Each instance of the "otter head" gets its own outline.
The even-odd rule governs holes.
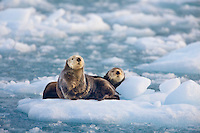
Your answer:
[[[108,75],[109,79],[113,80],[115,82],[121,82],[125,77],[125,75],[122,69],[118,68],[112,68],[109,72],[108,70]]]
[[[68,58],[66,63],[67,63],[70,68],[76,70],[80,69],[84,67],[84,61],[82,57],[78,55],[74,55]]]
[[[125,75],[122,69],[118,68],[113,68],[107,72],[107,74],[103,77],[107,80],[116,88],[124,81],[125,77]]]

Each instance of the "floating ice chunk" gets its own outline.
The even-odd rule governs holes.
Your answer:
[[[36,127],[35,127],[31,129],[30,129],[28,133],[42,133],[43,132],[40,128]]]
[[[144,94],[134,98],[133,100],[135,101],[142,102],[147,102],[153,104],[156,102],[158,102],[158,101],[162,103],[160,104],[164,104],[165,100],[167,96],[167,94],[165,93],[157,92],[153,92],[155,93]]]
[[[146,37],[137,39],[134,37],[128,37],[125,42],[129,44],[130,44],[135,47],[137,51],[150,55],[164,55],[169,52],[173,50],[181,48],[186,46],[186,44],[183,39],[180,35],[171,35],[166,38],[154,37]]]
[[[106,100],[102,101],[88,100],[81,100],[47,99],[46,100],[40,99],[24,99],[19,101],[17,109],[27,114],[30,119],[38,120],[43,121],[56,121],[54,122],[60,121],[80,123],[80,122],[93,123],[116,123],[121,124],[132,123],[136,122],[137,123],[149,123],[155,126],[160,127],[166,126],[179,127],[183,127],[193,125],[200,125],[200,107],[191,105],[184,104],[170,105],[161,105],[159,101],[152,104],[145,102],[139,102],[128,100]]]
[[[158,13],[154,14],[146,13],[142,13],[140,10],[139,13],[131,12],[132,8],[131,10],[126,10],[116,11],[108,13],[105,13],[101,14],[102,18],[108,22],[112,24],[118,24],[132,26],[140,28],[144,27],[162,27],[165,25],[166,25],[171,29],[169,30],[174,30],[173,28],[190,29],[192,28],[190,27],[194,27],[198,28],[199,24],[198,25],[199,19],[191,15],[187,15],[183,17],[179,17],[175,15],[174,16],[173,10],[170,14],[169,12],[164,13],[160,13],[163,15],[158,15]],[[140,7],[139,5],[138,7]],[[159,28],[158,30],[160,30]]]
[[[175,0],[177,1],[171,0],[161,0],[163,1],[157,0],[152,0],[148,2],[151,3],[159,3],[157,2],[162,3],[173,3],[180,4],[190,2],[195,2],[198,0]]]
[[[57,77],[58,79],[57,75],[56,77],[44,77],[36,79],[34,79],[34,80],[30,82],[29,80],[23,81],[25,82],[21,82],[9,81],[11,82],[4,81],[0,81],[0,85],[2,89],[14,92],[15,93],[21,93],[34,94],[38,94],[42,95],[42,93],[48,83],[53,81],[57,81]]]
[[[182,38],[186,38],[184,39],[190,42],[192,42],[199,41],[200,35],[200,31],[197,27],[197,29],[192,29],[190,33],[184,33],[180,35],[184,37]]]
[[[163,74],[161,73],[150,73],[144,72],[146,73],[142,73],[142,76],[146,77],[152,80],[150,81],[153,83],[160,84],[164,82],[165,80],[169,80],[177,77],[176,76],[174,73]]]
[[[125,43],[130,44],[134,44],[137,40],[137,38],[135,37],[128,37],[125,42]]]
[[[16,29],[21,28],[25,25],[24,24],[28,23],[29,20],[32,14],[34,14],[36,12],[34,8],[28,8],[24,9],[16,8],[11,8],[9,9],[5,9],[7,10],[0,11],[0,22],[6,22],[8,26],[9,27],[13,29],[15,28]]]
[[[126,78],[130,77],[131,76],[140,76],[138,74],[132,71],[128,70],[124,70],[124,72],[126,76]]]
[[[55,50],[55,47],[47,45],[45,46],[41,46],[40,48],[42,52],[47,53],[51,51]]]
[[[166,93],[169,94],[175,90],[181,83],[180,84],[180,79],[179,78],[175,78],[175,79],[166,80],[166,81],[161,84],[160,84],[159,88],[162,93]]]
[[[10,8],[17,7],[24,7],[22,8],[27,7],[35,7],[40,9],[41,10],[49,11],[55,8],[54,7],[54,6],[45,0],[3,0],[1,1],[1,5],[0,9],[3,8],[3,9],[5,8],[12,7]]]
[[[10,50],[14,49],[18,51],[23,53],[28,52],[35,51],[36,49],[36,45],[34,44],[30,45],[19,42],[17,42],[11,39],[6,39],[8,40],[3,39],[1,40],[0,41],[0,50]]]
[[[67,15],[71,17],[68,21],[65,21],[63,18],[62,21],[58,21],[57,28],[62,29],[66,29],[66,32],[69,33],[79,33],[83,32],[100,31],[105,31],[110,29],[110,26],[104,22],[102,18],[99,16],[95,14],[88,14],[84,17],[79,15],[73,15],[69,14]]]
[[[67,3],[59,3],[59,7],[62,8],[63,8],[68,11],[81,11],[85,8],[84,7],[80,5],[76,5]]]
[[[1,28],[0,32],[0,36],[4,36],[9,34],[11,30],[7,27],[5,23],[0,23],[0,30]]]
[[[126,26],[122,26],[118,24],[114,24],[113,27],[113,31],[112,36],[122,37],[131,36],[141,37],[150,36],[154,36],[155,34],[155,32],[148,28],[140,29],[138,29]]]
[[[133,13],[129,11],[125,10],[121,10],[123,11],[116,11],[114,12],[101,14],[102,18],[108,21],[113,24],[115,23],[120,24],[124,24],[132,26],[146,27],[149,26],[155,26],[164,24],[166,21],[167,20],[162,17],[157,15],[146,14],[142,13]],[[152,21],[149,21],[150,20]]]
[[[127,45],[121,45],[114,43],[112,43],[108,45],[108,49],[112,50],[113,51],[118,51],[119,52],[125,50],[127,47]]]
[[[102,61],[103,64],[121,64],[121,66],[124,62],[124,60],[120,58],[116,57],[111,57],[113,58],[109,58]]]
[[[195,82],[191,80],[190,80],[188,81],[187,81],[183,83],[175,90],[166,97],[165,104],[187,104],[200,105],[200,85]]]
[[[56,26],[57,23],[55,22],[65,14],[65,10],[64,9],[60,9],[58,10],[57,10],[46,19],[44,23],[51,23],[51,24]]]
[[[149,64],[145,64],[137,66],[136,68],[151,71],[160,71],[165,72],[182,73],[186,73],[199,74],[200,72],[200,52],[200,42],[198,42],[190,44],[184,48],[179,49],[174,51],[167,55]]]
[[[44,34],[45,35],[54,37],[61,38],[67,37],[67,33],[66,35],[65,31],[60,30],[54,27],[43,25],[38,25],[35,27],[39,30],[35,33],[38,34],[40,34],[41,30]],[[42,34],[41,38],[43,36]]]
[[[16,42],[14,48],[19,51],[25,53],[26,52],[35,51],[36,49],[36,45],[33,44],[29,46],[29,45],[22,43]]]
[[[117,90],[121,95],[123,98],[128,99],[132,99],[144,93],[147,89],[147,87],[151,84],[151,80],[147,78],[138,76],[131,76],[127,78],[122,82],[122,83],[117,89]]]
[[[7,23],[7,27],[11,29],[13,31],[10,33],[15,35],[13,36],[25,36],[29,35],[39,37],[43,37],[44,35],[58,37],[65,37],[67,36],[65,32],[54,27],[50,25],[44,25],[43,22],[46,18],[44,15],[37,13],[35,9],[33,8],[11,8],[13,9],[8,9],[1,11],[0,12],[0,22],[3,23]],[[49,20],[48,22],[50,23],[51,21]],[[57,23],[56,24],[57,26]]]
[[[101,54],[99,51],[93,50],[90,56],[89,57],[90,59],[97,60],[101,60],[102,59]]]

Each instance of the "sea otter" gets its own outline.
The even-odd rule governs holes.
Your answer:
[[[84,61],[82,57],[78,55],[74,55],[67,59],[65,67],[60,74],[56,85],[56,92],[59,98],[75,100],[78,99],[94,99],[98,100],[109,99],[119,99],[119,97],[115,90],[115,88],[111,83],[106,80],[102,78],[97,78],[99,77],[94,78],[93,76],[85,75],[84,72]]]

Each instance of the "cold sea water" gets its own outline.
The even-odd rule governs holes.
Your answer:
[[[54,112],[55,118],[49,119],[36,116],[48,114],[50,112],[41,112],[46,110],[40,109],[38,100],[38,110],[31,111],[27,111],[32,104],[20,108],[24,104],[20,100],[25,99],[25,102],[32,99],[37,100],[42,99],[42,93],[47,83],[51,81],[56,81],[65,64],[65,60],[72,55],[79,54],[84,58],[85,64],[85,73],[93,75],[103,76],[107,71],[113,67],[119,67],[123,69],[127,76],[132,75],[145,77],[151,80],[151,85],[147,87],[159,93],[159,85],[167,80],[176,78],[180,79],[181,83],[191,80],[200,85],[200,71],[199,64],[200,54],[194,50],[199,50],[200,32],[200,0],[125,0],[121,1],[109,0],[59,0],[0,0],[0,132],[200,132],[200,120],[197,118],[181,126],[178,117],[172,113],[171,118],[175,124],[170,126],[165,124],[169,119],[164,120],[161,114],[162,124],[157,124],[153,119],[145,121],[149,117],[141,113],[136,119],[126,119],[115,121],[115,118],[111,117],[112,121],[105,121],[109,118],[109,114],[104,122],[100,120],[104,119],[97,116],[102,113],[96,109],[96,117],[91,114],[87,113],[92,120],[84,119],[85,117],[81,115],[74,118],[70,118],[70,114],[81,112],[76,108],[72,109],[68,117],[61,119],[55,117],[61,112]],[[195,116],[200,118],[199,101],[190,107],[197,109]],[[179,49],[184,49],[176,56],[169,56],[173,58],[161,58],[174,53]],[[123,116],[125,107],[117,112]],[[152,105],[161,106],[158,101]],[[187,121],[190,117],[184,118],[181,121]],[[143,110],[151,108],[144,105]],[[157,116],[152,112],[149,116]],[[109,113],[112,117],[115,111]],[[157,64],[151,64],[157,60]],[[189,48],[190,44],[194,48]],[[105,106],[105,110],[110,107]],[[57,108],[55,104],[54,108]]]

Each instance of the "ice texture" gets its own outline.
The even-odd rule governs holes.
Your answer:
[[[175,78],[175,79],[166,80],[166,81],[161,84],[160,84],[159,88],[162,93],[167,93],[168,94],[172,92],[177,88],[178,88],[178,87],[181,83],[179,78]]]
[[[132,36],[139,37],[150,36],[154,36],[155,34],[155,32],[149,28],[138,29],[131,27],[129,27],[125,25],[114,24],[113,27],[113,31],[112,36],[117,37],[121,37]]]
[[[19,101],[17,109],[25,113],[27,113],[29,118],[31,119],[43,121],[53,121],[78,122],[84,122],[88,123],[92,122],[99,123],[113,123],[117,124],[121,123],[149,123],[155,125],[159,127],[165,126],[174,127],[182,127],[192,125],[198,125],[200,122],[200,86],[195,81],[189,80],[180,84],[180,79],[178,78],[171,79],[161,83],[160,88],[161,92],[156,92],[153,90],[147,89],[151,82],[148,78],[137,76],[128,76],[125,80],[117,89],[121,95],[120,94],[121,100],[105,100],[101,101],[91,100],[84,100],[50,99],[24,99]],[[5,83],[1,83],[4,89],[12,88],[12,91],[19,92],[20,88],[21,89],[20,93],[36,93],[40,94],[44,88],[46,83],[55,80],[55,77],[44,78],[38,79],[31,83],[29,82],[13,83],[15,82]]]
[[[149,55],[164,55],[171,51],[181,48],[185,47],[186,45],[186,44],[183,38],[179,35],[171,35],[166,38],[156,37],[145,37],[137,39],[138,38],[132,37],[128,37],[125,42],[128,44],[130,44],[132,46],[139,52],[145,53]]]
[[[199,74],[200,72],[200,61],[199,63],[200,57],[200,42],[194,42],[196,43],[192,43],[183,48],[181,48],[170,53],[149,64],[145,64],[137,66],[138,69],[141,69],[151,71],[158,71],[167,72],[182,73]]]
[[[51,36],[55,36],[61,38],[66,37],[68,32],[69,33],[79,33],[88,32],[103,31],[110,30],[110,26],[104,22],[102,18],[96,14],[92,14],[90,13],[84,16],[78,14],[74,14],[67,12],[63,9],[62,8],[54,11],[53,13],[47,16],[43,15],[36,11],[36,9],[32,7],[28,8],[19,8],[15,7],[17,8],[11,8],[0,11],[0,23],[5,24],[2,26],[2,30],[0,34],[1,35],[6,35],[10,32],[10,28],[13,32],[10,34],[17,36],[33,36],[38,37]]]
[[[200,15],[199,0],[158,0],[114,1],[90,0],[80,1],[66,0],[62,1],[50,0],[0,0],[0,100],[0,119],[0,132],[94,132],[102,132],[106,131],[115,132],[200,132],[200,104],[199,100],[200,68],[200,48]],[[52,81],[57,81],[58,75],[63,68],[67,58],[74,54],[78,54],[84,57],[85,63],[85,70],[87,74],[104,76],[107,71],[114,67],[120,67],[125,71],[126,79],[117,89],[120,93],[121,101],[113,100],[96,101],[94,100],[80,100],[74,101],[59,99],[42,99],[42,93],[46,85]],[[28,97],[32,99],[23,99]]]
[[[46,121],[57,121],[59,120],[69,122],[84,122],[88,123],[92,122],[99,123],[113,123],[117,124],[121,123],[143,123],[143,122],[152,124],[158,126],[158,127],[163,126],[179,126],[183,127],[191,124],[195,125],[200,123],[200,119],[199,117],[200,113],[199,106],[195,106],[187,104],[169,105],[165,105],[159,106],[158,101],[156,104],[152,104],[145,102],[139,102],[128,100],[119,100],[121,101],[113,100],[96,101],[92,100],[77,100],[75,101],[58,99],[54,100],[50,99],[45,100],[39,99],[24,99],[19,101],[17,109],[29,115],[27,116],[31,119]]]
[[[175,90],[166,97],[165,104],[192,104],[200,106],[200,85],[195,82],[191,80],[190,80],[188,81],[187,81],[183,83]]]
[[[117,89],[118,93],[119,92],[121,96],[122,97],[126,99],[132,99],[138,96],[143,94],[147,89],[147,87],[151,84],[151,80],[147,78],[138,76],[131,76],[127,78],[126,78],[124,82],[122,82],[122,83]]]
[[[23,53],[27,53],[29,52],[36,51],[36,45],[34,44],[30,45],[15,41],[14,40],[9,38],[10,39],[0,39],[0,50],[16,50]]]
[[[119,65],[124,63],[124,60],[120,58],[116,57],[110,57],[112,58],[108,58],[102,61],[103,64],[118,64]]]
[[[54,76],[56,77],[42,77],[32,80],[34,81],[30,81],[28,80],[19,82],[13,81],[0,81],[0,85],[2,89],[16,93],[22,93],[33,94],[42,95],[43,91],[48,83],[50,82],[57,81],[58,77],[59,76]]]

